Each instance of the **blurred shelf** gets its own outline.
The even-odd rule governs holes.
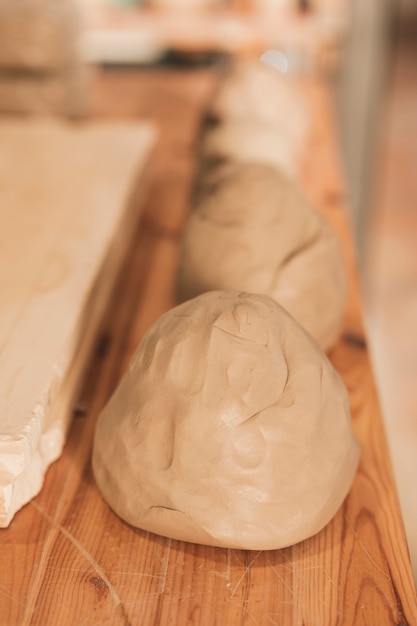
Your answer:
[[[191,57],[212,52],[220,52],[247,55],[259,55],[269,49],[277,49],[290,56],[290,65],[296,69],[309,70],[313,68],[331,69],[335,66],[347,27],[346,13],[341,2],[336,1],[332,10],[268,9],[215,8],[195,10],[130,6],[117,6],[98,3],[89,6],[85,19],[86,26],[82,43],[83,54],[86,61],[98,63],[137,63],[157,60],[167,51],[175,51]]]

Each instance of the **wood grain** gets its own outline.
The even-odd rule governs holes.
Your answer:
[[[96,88],[96,116],[151,116],[161,124],[162,133],[152,174],[152,184],[144,218],[122,274],[103,333],[103,338],[88,377],[62,458],[50,468],[43,492],[16,516],[10,528],[0,532],[2,566],[0,572],[0,623],[4,625],[168,625],[321,626],[325,625],[410,626],[417,623],[417,605],[404,534],[361,318],[359,290],[346,213],[346,202],[338,160],[331,106],[327,86],[314,81],[304,83],[305,93],[314,108],[316,123],[302,173],[308,194],[334,223],[344,242],[350,281],[350,297],[343,337],[330,355],[350,391],[353,425],[362,449],[361,464],[350,494],[332,522],[312,539],[282,550],[261,552],[220,549],[178,542],[133,529],[111,512],[98,493],[90,469],[91,442],[96,416],[119,379],[147,326],[173,304],[172,284],[177,261],[179,236],[186,217],[187,192],[193,171],[193,139],[203,104],[213,85],[214,73],[210,68],[190,71],[161,70],[138,72],[111,72],[98,77]]]

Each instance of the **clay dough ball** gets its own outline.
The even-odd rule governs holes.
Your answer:
[[[292,144],[295,150],[300,150],[304,144],[308,129],[309,112],[305,101],[294,79],[261,62],[250,60],[237,60],[226,68],[219,80],[217,87],[206,111],[206,124],[212,126],[229,122],[257,123],[270,127],[282,138],[282,142],[286,144]]]
[[[287,175],[295,178],[298,166],[298,159],[295,146],[287,137],[264,123],[256,121],[227,121],[211,129],[203,135],[200,146],[199,153],[200,166],[202,170],[210,167],[212,163],[224,162],[237,163],[258,163],[272,166],[284,171]]]
[[[277,170],[265,166],[250,164],[229,169],[210,187],[206,186],[206,193],[189,217],[182,241],[177,279],[177,301],[184,301],[204,292],[214,290],[241,290],[269,295],[286,308],[326,351],[337,341],[341,331],[346,302],[347,286],[344,262],[340,242],[330,223],[306,202],[298,187]]]
[[[197,143],[198,166],[190,203],[193,207],[204,189],[208,173],[217,172],[219,164],[226,167],[244,163],[259,163],[278,168],[290,177],[295,179],[300,168],[302,154],[305,148],[307,135],[309,114],[305,102],[292,79],[281,74],[275,69],[263,63],[246,60],[236,60],[223,71],[203,118]]]
[[[313,341],[283,308],[267,296],[233,292],[210,292],[176,307],[161,317],[145,334],[120,385],[99,417],[94,440],[93,469],[97,483],[105,499],[118,515],[134,526],[171,538],[210,545],[259,550],[280,548],[300,541],[318,532],[336,513],[351,486],[358,460],[358,448],[352,434],[346,390],[335,370]]]

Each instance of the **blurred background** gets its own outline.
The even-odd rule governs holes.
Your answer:
[[[355,184],[365,186],[360,191],[356,206],[355,227],[361,261],[361,274],[367,327],[373,365],[382,405],[413,566],[415,582],[417,579],[417,495],[414,482],[417,473],[417,199],[417,2],[404,1],[388,14],[386,47],[383,53],[386,58],[382,81],[374,96],[369,115],[375,115],[373,137],[365,154],[368,161],[361,170],[366,182]],[[354,154],[348,155],[349,148],[345,144],[346,156],[346,171],[350,170],[349,183],[354,187]]]
[[[416,580],[417,576],[417,498],[414,483],[417,476],[417,243],[417,3],[412,0],[184,0],[61,0],[4,0],[0,7],[0,112],[49,113],[74,117],[82,115],[88,107],[85,87],[89,71],[95,64],[118,65],[145,65],[164,62],[166,48],[173,48],[180,42],[186,51],[192,48],[195,61],[200,46],[203,60],[205,50],[233,52],[238,49],[254,54],[276,47],[281,50],[291,71],[320,72],[331,84],[337,114],[339,138],[349,196],[352,230],[356,246],[370,349],[383,411]],[[33,35],[39,46],[27,45]],[[209,9],[211,13],[197,13]]]

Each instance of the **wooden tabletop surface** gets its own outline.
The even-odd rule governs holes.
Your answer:
[[[335,518],[315,537],[286,549],[261,552],[222,549],[182,543],[137,530],[124,523],[106,506],[95,485],[90,466],[91,443],[97,414],[116,385],[146,328],[174,304],[173,289],[181,231],[187,217],[187,195],[194,168],[194,139],[201,111],[214,82],[215,70],[204,67],[192,69],[162,69],[99,72],[94,79],[93,106],[95,118],[150,118],[160,124],[161,134],[151,169],[149,195],[135,244],[129,253],[81,396],[74,411],[74,418],[63,456],[49,469],[42,492],[16,515],[9,529],[0,529],[0,625],[111,626],[189,625],[212,626],[317,626],[330,625],[403,626],[417,624],[417,604],[408,553],[362,321],[360,299],[330,99],[326,85],[307,79],[303,85],[316,119],[301,176],[308,196],[331,220],[344,242],[350,285],[350,296],[343,336],[330,355],[350,392],[353,427],[361,446],[361,462],[351,492]]]

